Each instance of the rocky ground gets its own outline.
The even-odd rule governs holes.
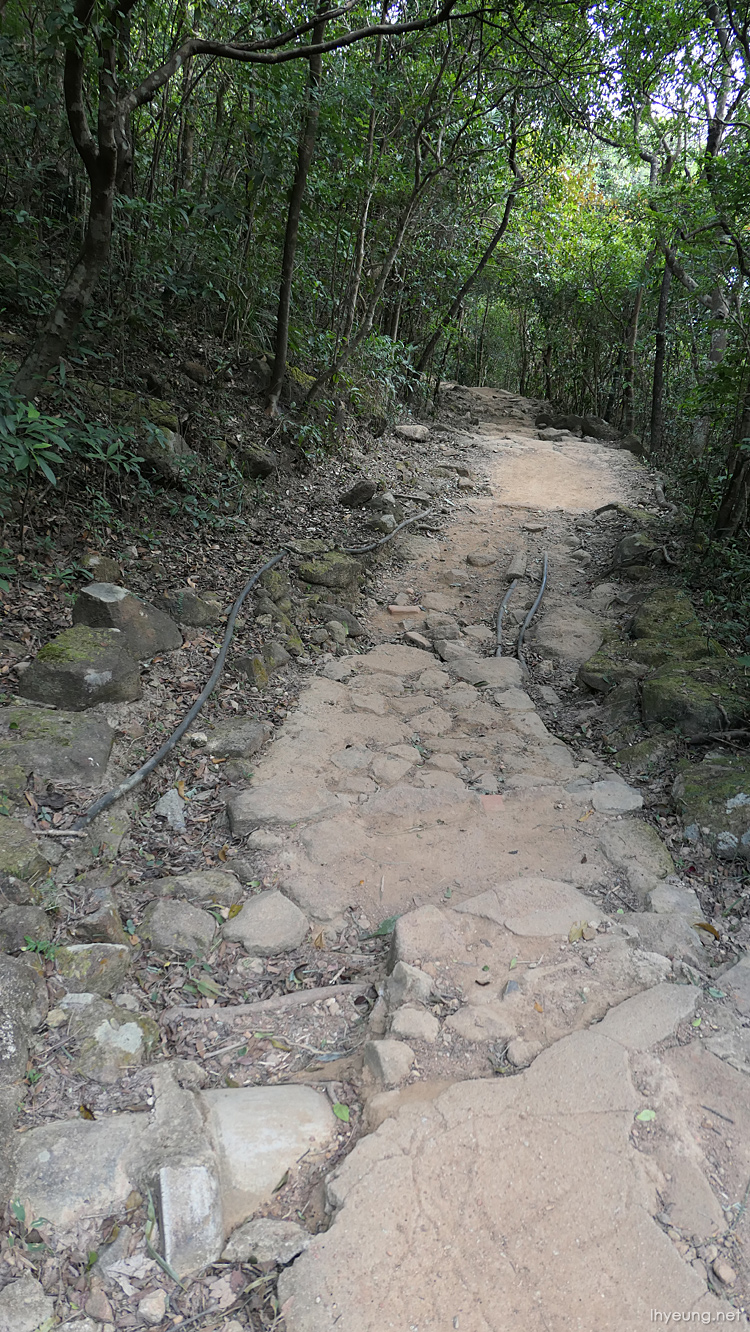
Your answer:
[[[220,694],[149,785],[76,834],[75,815],[152,751],[196,695],[218,646],[226,599],[199,585],[151,597],[156,609],[93,585],[43,633],[4,710],[0,995],[3,1011],[3,1122],[17,1124],[3,1185],[11,1207],[0,1253],[0,1330],[29,1332],[63,1323],[79,1332],[146,1327],[353,1329],[638,1328],[676,1313],[743,1323],[750,1281],[747,1246],[750,967],[747,963],[750,779],[743,749],[750,691],[745,668],[707,635],[676,578],[686,536],[660,485],[628,450],[539,418],[538,405],[505,393],[445,386],[438,421],[401,434],[420,461],[398,492],[355,493],[349,531],[364,532],[359,513],[385,530],[427,505],[441,511],[367,558],[328,552],[329,540],[286,532],[289,557],[252,598]],[[546,555],[548,584],[519,661],[512,653],[518,631],[538,593]],[[146,593],[136,568],[103,566],[96,577]],[[377,472],[364,456],[339,474],[342,486]],[[497,657],[497,608],[514,578]]]

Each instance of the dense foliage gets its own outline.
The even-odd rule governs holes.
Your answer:
[[[682,474],[701,516],[725,542],[745,544],[750,466],[750,369],[744,299],[750,268],[749,16],[730,0],[623,0],[581,8],[564,0],[476,7],[468,0],[406,0],[380,8],[352,0],[334,9],[265,5],[107,0],[5,0],[0,31],[0,131],[5,167],[0,217],[2,301],[9,323],[38,330],[35,346],[18,371],[0,442],[2,474],[46,475],[45,448],[55,450],[55,470],[71,447],[65,430],[43,440],[22,404],[61,362],[101,380],[126,378],[133,346],[148,344],[168,355],[185,337],[218,339],[228,363],[248,349],[275,362],[276,390],[290,363],[306,373],[309,399],[376,381],[398,392],[424,373],[515,388],[571,411],[598,413],[642,437],[656,459]]]

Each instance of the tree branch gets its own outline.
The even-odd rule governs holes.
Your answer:
[[[297,59],[307,59],[341,49],[371,37],[392,36],[421,31],[437,26],[446,21],[451,14],[458,0],[445,0],[437,13],[425,19],[399,24],[376,24],[353,30],[327,42],[304,44],[284,50],[269,50],[270,46],[278,47],[282,39],[276,38],[262,44],[233,44],[195,37],[184,42],[161,67],[154,71],[120,102],[121,114],[125,115],[148,102],[188,60],[197,55],[206,54],[245,63],[273,65]],[[476,17],[481,11],[471,10],[454,16],[460,18]],[[295,34],[293,29],[284,35],[283,41],[292,40]]]

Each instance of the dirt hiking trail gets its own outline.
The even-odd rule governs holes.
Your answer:
[[[397,915],[381,996],[371,1015],[363,1056],[367,1133],[328,1178],[326,1188],[332,1223],[281,1276],[279,1291],[288,1332],[496,1332],[631,1331],[674,1316],[743,1322],[730,1263],[739,1204],[750,1169],[750,1105],[745,1077],[705,1048],[700,944],[677,893],[666,907],[654,890],[675,878],[669,853],[640,814],[641,795],[591,752],[583,763],[551,730],[560,700],[551,682],[569,684],[632,593],[587,577],[591,545],[606,539],[610,505],[650,499],[648,473],[631,455],[573,435],[535,429],[533,404],[507,393],[455,388],[450,406],[473,420],[446,463],[466,476],[466,504],[440,540],[408,535],[399,541],[407,563],[386,578],[371,628],[383,641],[370,652],[331,661],[303,695],[297,712],[259,763],[251,786],[230,800],[231,827],[264,851],[281,889],[325,932],[353,910],[363,931]],[[547,595],[526,639],[536,664],[528,672],[507,652],[538,590],[544,551],[550,560]],[[506,655],[494,657],[494,622],[512,567],[520,577],[506,617]]]
[[[4,987],[27,1012],[46,1071],[15,1135],[14,1198],[0,1299],[0,1332],[44,1332],[61,1315],[74,1332],[204,1327],[236,1332],[632,1332],[684,1320],[745,1326],[750,1293],[746,1211],[750,1189],[750,964],[728,934],[703,920],[684,831],[671,812],[664,773],[626,765],[621,744],[640,754],[642,681],[656,657],[617,655],[638,614],[672,597],[672,619],[700,627],[659,550],[653,477],[627,450],[536,423],[539,405],[509,393],[444,385],[437,420],[395,428],[416,450],[410,465],[390,462],[421,487],[406,497],[440,512],[399,533],[367,567],[317,541],[300,551],[296,582],[272,569],[254,611],[269,626],[323,597],[332,619],[308,637],[298,706],[281,710],[275,727],[249,712],[197,723],[179,759],[181,779],[154,807],[163,820],[188,809],[195,859],[127,878],[127,862],[74,879],[71,892],[81,906],[74,939],[35,963],[5,957]],[[713,717],[716,688],[701,638],[699,705]],[[30,1218],[41,1218],[43,1284],[31,1276]],[[369,596],[364,626],[353,614],[363,577]],[[547,571],[544,598],[514,653]],[[25,1046],[12,1055],[23,1078]],[[622,722],[631,740],[610,742]]]

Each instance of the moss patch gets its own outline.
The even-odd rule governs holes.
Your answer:
[[[331,588],[341,588],[350,587],[355,584],[362,572],[362,565],[351,556],[335,551],[330,551],[313,558],[302,560],[298,567],[299,576],[306,582]]]
[[[687,836],[694,840],[705,838],[719,856],[750,860],[750,759],[736,755],[710,753],[698,764],[690,764],[686,759],[680,764],[673,790],[673,796],[683,819]]]
[[[72,663],[90,660],[94,662],[103,651],[122,644],[122,636],[112,629],[95,629],[82,625],[76,625],[64,631],[43,647],[37,655],[37,661],[53,663]]]

